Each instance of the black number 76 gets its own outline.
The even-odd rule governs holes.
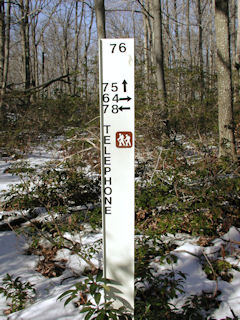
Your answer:
[[[110,46],[112,46],[112,53],[116,52],[115,51],[116,46],[121,53],[122,51],[122,53],[126,52],[126,44],[124,43],[120,43],[118,47],[117,46],[117,44],[113,43],[111,43]]]

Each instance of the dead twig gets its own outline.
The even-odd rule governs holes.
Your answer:
[[[57,167],[59,167],[64,161],[73,157],[82,153],[87,152],[93,149],[93,147],[91,147],[81,150],[80,151],[73,154],[69,155],[65,157],[60,161],[59,162],[56,166]]]
[[[150,184],[152,184],[152,181],[154,176],[159,164],[161,158],[162,152],[162,150],[160,150],[156,164],[151,177],[150,180]]]
[[[216,286],[212,296],[212,298],[215,298],[217,294],[218,290],[218,282],[216,272],[215,272],[213,267],[210,261],[207,256],[204,252],[203,250],[202,253],[206,260],[208,264],[211,269],[213,274],[214,280],[216,282]]]

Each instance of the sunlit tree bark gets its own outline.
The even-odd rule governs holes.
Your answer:
[[[92,25],[93,25],[94,12],[92,10],[91,14],[90,23],[89,20],[85,27],[85,41],[84,58],[84,74],[85,92],[85,97],[87,100],[88,96],[88,76],[89,72],[88,57],[88,51],[90,46],[91,36]]]
[[[99,39],[106,38],[105,20],[105,7],[104,0],[95,0],[95,9],[97,25],[98,37]]]
[[[237,11],[238,23],[237,30],[236,45],[237,43],[236,47],[235,64],[235,66],[239,71],[240,67],[240,0],[238,0]]]
[[[6,90],[8,78],[9,62],[9,57],[10,37],[10,30],[11,16],[10,18],[11,10],[11,3],[9,0],[7,3],[7,10],[5,7],[4,1],[0,1],[0,94],[1,92],[0,99],[0,109],[1,109],[3,105],[3,101]]]
[[[156,69],[156,73],[158,92],[159,101],[161,104],[166,105],[167,95],[165,80],[164,67],[164,53],[163,49],[162,24],[161,0],[152,0],[152,10],[154,19],[153,23],[154,39],[154,53]]]
[[[219,135],[219,156],[230,156],[234,159],[236,159],[236,152],[234,134],[233,109],[233,99],[231,75],[231,67],[229,35],[229,11],[228,1],[222,0],[215,0],[215,17],[216,39],[216,44],[217,48],[216,53],[217,85],[218,91],[218,113]]]
[[[74,80],[73,93],[75,94],[77,93],[78,79],[78,75],[80,67],[79,66],[79,44],[80,34],[82,26],[83,17],[84,13],[84,3],[82,3],[80,20],[79,22],[79,4],[77,0],[76,0],[75,7],[75,24],[74,47]]]

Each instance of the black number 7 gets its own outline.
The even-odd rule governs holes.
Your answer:
[[[113,46],[112,51],[113,54],[116,46],[116,45],[117,44],[111,44],[109,45]]]

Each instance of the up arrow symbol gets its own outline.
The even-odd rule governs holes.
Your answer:
[[[123,84],[124,92],[128,91],[127,90],[127,83],[125,79],[122,83]]]

